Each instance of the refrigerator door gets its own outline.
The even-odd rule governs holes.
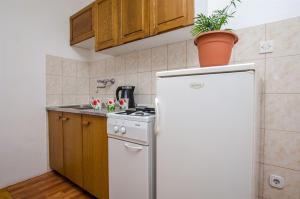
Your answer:
[[[132,143],[111,138],[109,138],[109,199],[150,199],[150,179],[149,170],[150,172],[149,163],[149,146],[145,146]]]
[[[158,109],[157,134],[157,199],[251,199],[255,198],[253,185],[254,147],[253,123],[254,89],[254,72],[238,72],[232,73],[201,75],[163,78],[157,78],[157,105]]]

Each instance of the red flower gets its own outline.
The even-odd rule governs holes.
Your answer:
[[[94,106],[97,105],[98,101],[97,103],[97,100],[93,100],[92,103]]]
[[[119,103],[120,105],[124,105],[124,103],[125,103],[123,99],[120,99]]]
[[[100,103],[100,101],[101,100],[97,99],[97,102]]]

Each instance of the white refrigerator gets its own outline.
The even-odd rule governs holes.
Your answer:
[[[259,158],[259,110],[260,82],[254,64],[244,64],[220,67],[190,69],[161,72],[157,72],[157,96],[155,100],[156,110],[157,166],[157,199],[256,199],[258,194]]]

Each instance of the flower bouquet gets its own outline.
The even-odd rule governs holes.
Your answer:
[[[97,98],[92,98],[91,103],[90,101],[90,106],[95,110],[101,110],[101,100]]]
[[[114,112],[115,110],[115,100],[113,99],[108,99],[107,104],[107,108],[108,112]]]
[[[123,98],[122,97],[119,101],[119,103],[120,109],[124,110],[128,109],[128,105],[129,99]]]

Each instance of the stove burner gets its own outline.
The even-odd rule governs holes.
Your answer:
[[[134,114],[132,115],[140,116],[144,116],[146,114],[144,112],[138,111],[131,114]]]
[[[125,114],[129,115],[137,111],[135,110],[137,109],[128,109],[124,111],[127,113]]]

